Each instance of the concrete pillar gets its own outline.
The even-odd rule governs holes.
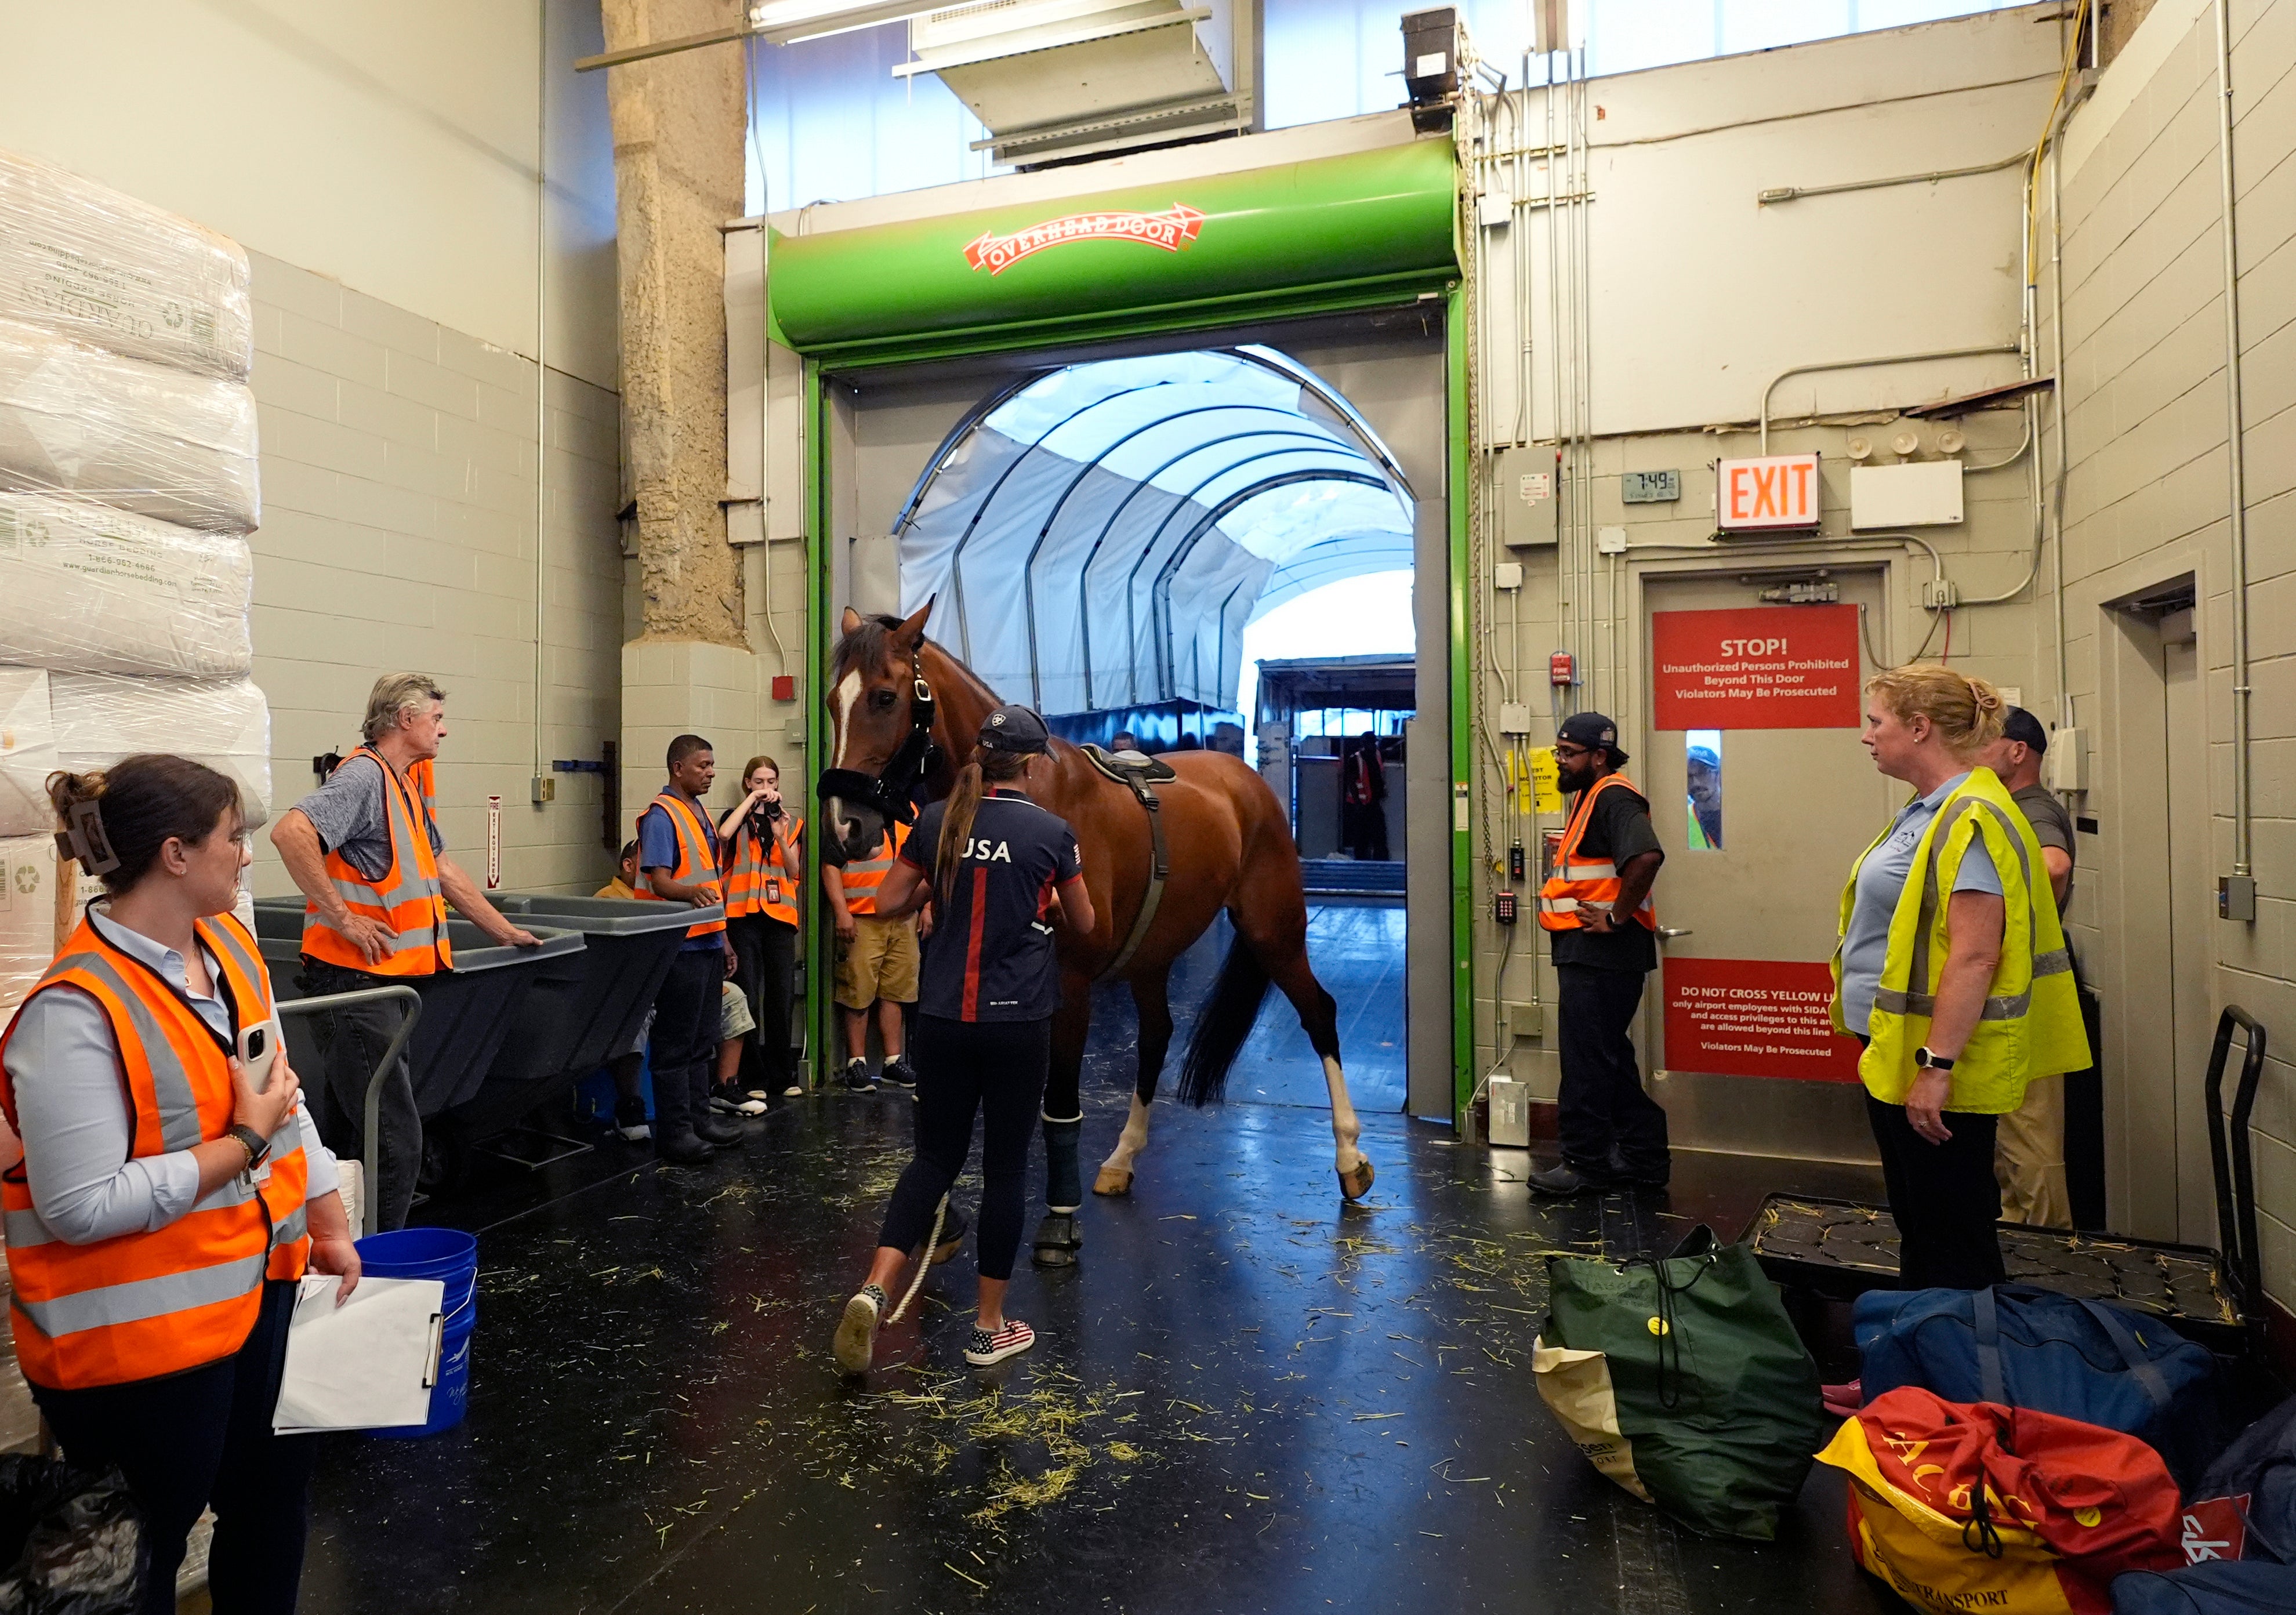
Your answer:
[[[662,783],[665,745],[677,733],[700,733],[717,744],[727,790],[755,738],[755,677],[745,630],[742,557],[729,545],[722,501],[727,495],[725,257],[720,226],[743,213],[746,88],[742,46],[728,42],[610,69],[609,99],[615,158],[626,455],[637,509],[641,636],[622,647],[624,832]],[[604,46],[611,51],[739,25],[741,0],[602,0]]]
[[[611,69],[609,91],[616,176],[624,404],[628,461],[636,500],[644,638],[746,647],[742,568],[726,538],[726,357],[721,225],[742,215],[744,198],[745,58],[738,43],[707,46]],[[737,25],[744,14],[741,0],[602,0],[604,44],[609,51]]]

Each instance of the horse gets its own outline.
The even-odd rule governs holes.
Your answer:
[[[1119,956],[1149,895],[1155,848],[1148,815],[1131,791],[1099,770],[1078,747],[1054,739],[1052,783],[1032,793],[1037,802],[1065,821],[1077,837],[1097,924],[1090,933],[1058,930],[1061,996],[1052,1026],[1051,1066],[1042,1115],[1048,1157],[1047,1217],[1034,1242],[1040,1265],[1069,1265],[1078,1246],[1079,1085],[1095,983],[1116,966],[1138,1010],[1137,1072],[1126,1122],[1093,1185],[1100,1196],[1128,1195],[1149,1136],[1149,1117],[1174,1029],[1168,1004],[1169,968],[1226,909],[1236,932],[1184,1056],[1179,1097],[1197,1107],[1223,1098],[1227,1074],[1273,984],[1290,1000],[1324,1070],[1332,1110],[1335,1172],[1345,1201],[1359,1201],[1375,1179],[1343,1075],[1333,1000],[1314,976],[1306,954],[1306,906],[1298,852],[1283,810],[1266,782],[1239,758],[1207,750],[1164,756],[1177,777],[1156,787],[1168,850],[1168,875],[1151,926],[1128,958]],[[958,659],[924,635],[931,603],[905,620],[845,611],[827,681],[831,763],[816,787],[824,808],[817,832],[825,859],[838,865],[870,857],[918,784],[937,799],[954,790],[956,760],[970,755],[983,720],[1002,703],[995,692]]]

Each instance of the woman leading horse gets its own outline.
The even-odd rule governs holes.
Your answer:
[[[1060,933],[1061,1000],[1052,1025],[1051,1066],[1042,1115],[1048,1164],[1047,1213],[1033,1243],[1039,1265],[1070,1265],[1080,1243],[1074,1216],[1081,1201],[1079,1079],[1095,981],[1111,974],[1128,982],[1139,1013],[1138,1070],[1127,1123],[1093,1185],[1101,1195],[1129,1193],[1173,1028],[1168,996],[1170,967],[1226,908],[1237,932],[1210,999],[1197,1021],[1184,1062],[1180,1097],[1198,1106],[1218,1099],[1271,983],[1289,998],[1324,1065],[1332,1111],[1336,1172],[1345,1199],[1359,1200],[1374,1179],[1343,1076],[1332,996],[1316,980],[1306,955],[1307,916],[1297,849],[1283,809],[1263,780],[1240,758],[1208,750],[1168,756],[1176,777],[1155,787],[1169,869],[1144,935],[1132,935],[1152,887],[1158,849],[1149,815],[1131,791],[1100,771],[1078,748],[1054,740],[1050,775],[1034,793],[1038,803],[1068,823],[1078,841],[1097,922],[1086,933]],[[819,780],[823,854],[832,862],[867,856],[918,785],[938,799],[954,785],[951,764],[1000,700],[973,672],[923,635],[931,604],[904,620],[845,612],[824,693],[831,724],[830,767]]]

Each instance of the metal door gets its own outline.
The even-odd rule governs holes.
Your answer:
[[[1715,755],[1692,758],[1693,731],[1655,729],[1655,709],[1645,709],[1645,751],[1627,770],[1652,801],[1653,824],[1668,855],[1655,892],[1660,924],[1669,931],[1664,961],[1742,962],[1675,972],[1678,1014],[1693,972],[1703,980],[1785,981],[1802,996],[1797,1014],[1810,1017],[1812,984],[1834,947],[1840,893],[1854,862],[1906,794],[1906,786],[1878,775],[1854,728],[1729,728],[1696,734],[1701,750]],[[1667,1052],[1668,968],[1664,962],[1644,1001],[1645,1047],[1655,1052],[1652,1093],[1667,1108],[1675,1146],[1746,1154],[1859,1162],[1876,1160],[1858,1084],[1783,1074],[1841,1067],[1778,1056],[1749,1039],[1739,1060],[1780,1075],[1722,1074],[1698,1067],[1714,1061],[1712,1023],[1693,1047]],[[1647,578],[1644,605],[1651,612],[1758,607],[1767,578],[1742,580],[1737,574]],[[1875,668],[1865,645],[1878,639],[1883,585],[1880,571],[1833,571],[1840,603],[1862,608],[1858,685]],[[1702,989],[1717,999],[1741,989],[1710,985]],[[1766,1010],[1743,1019],[1758,1036]],[[1798,971],[1761,968],[1781,963],[1803,967]],[[1693,787],[1705,811],[1693,814]]]

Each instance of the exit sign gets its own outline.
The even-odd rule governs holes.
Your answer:
[[[1780,529],[1815,529],[1819,524],[1819,455],[1810,454],[1720,460],[1717,465],[1718,526],[1725,531],[1753,531]]]

